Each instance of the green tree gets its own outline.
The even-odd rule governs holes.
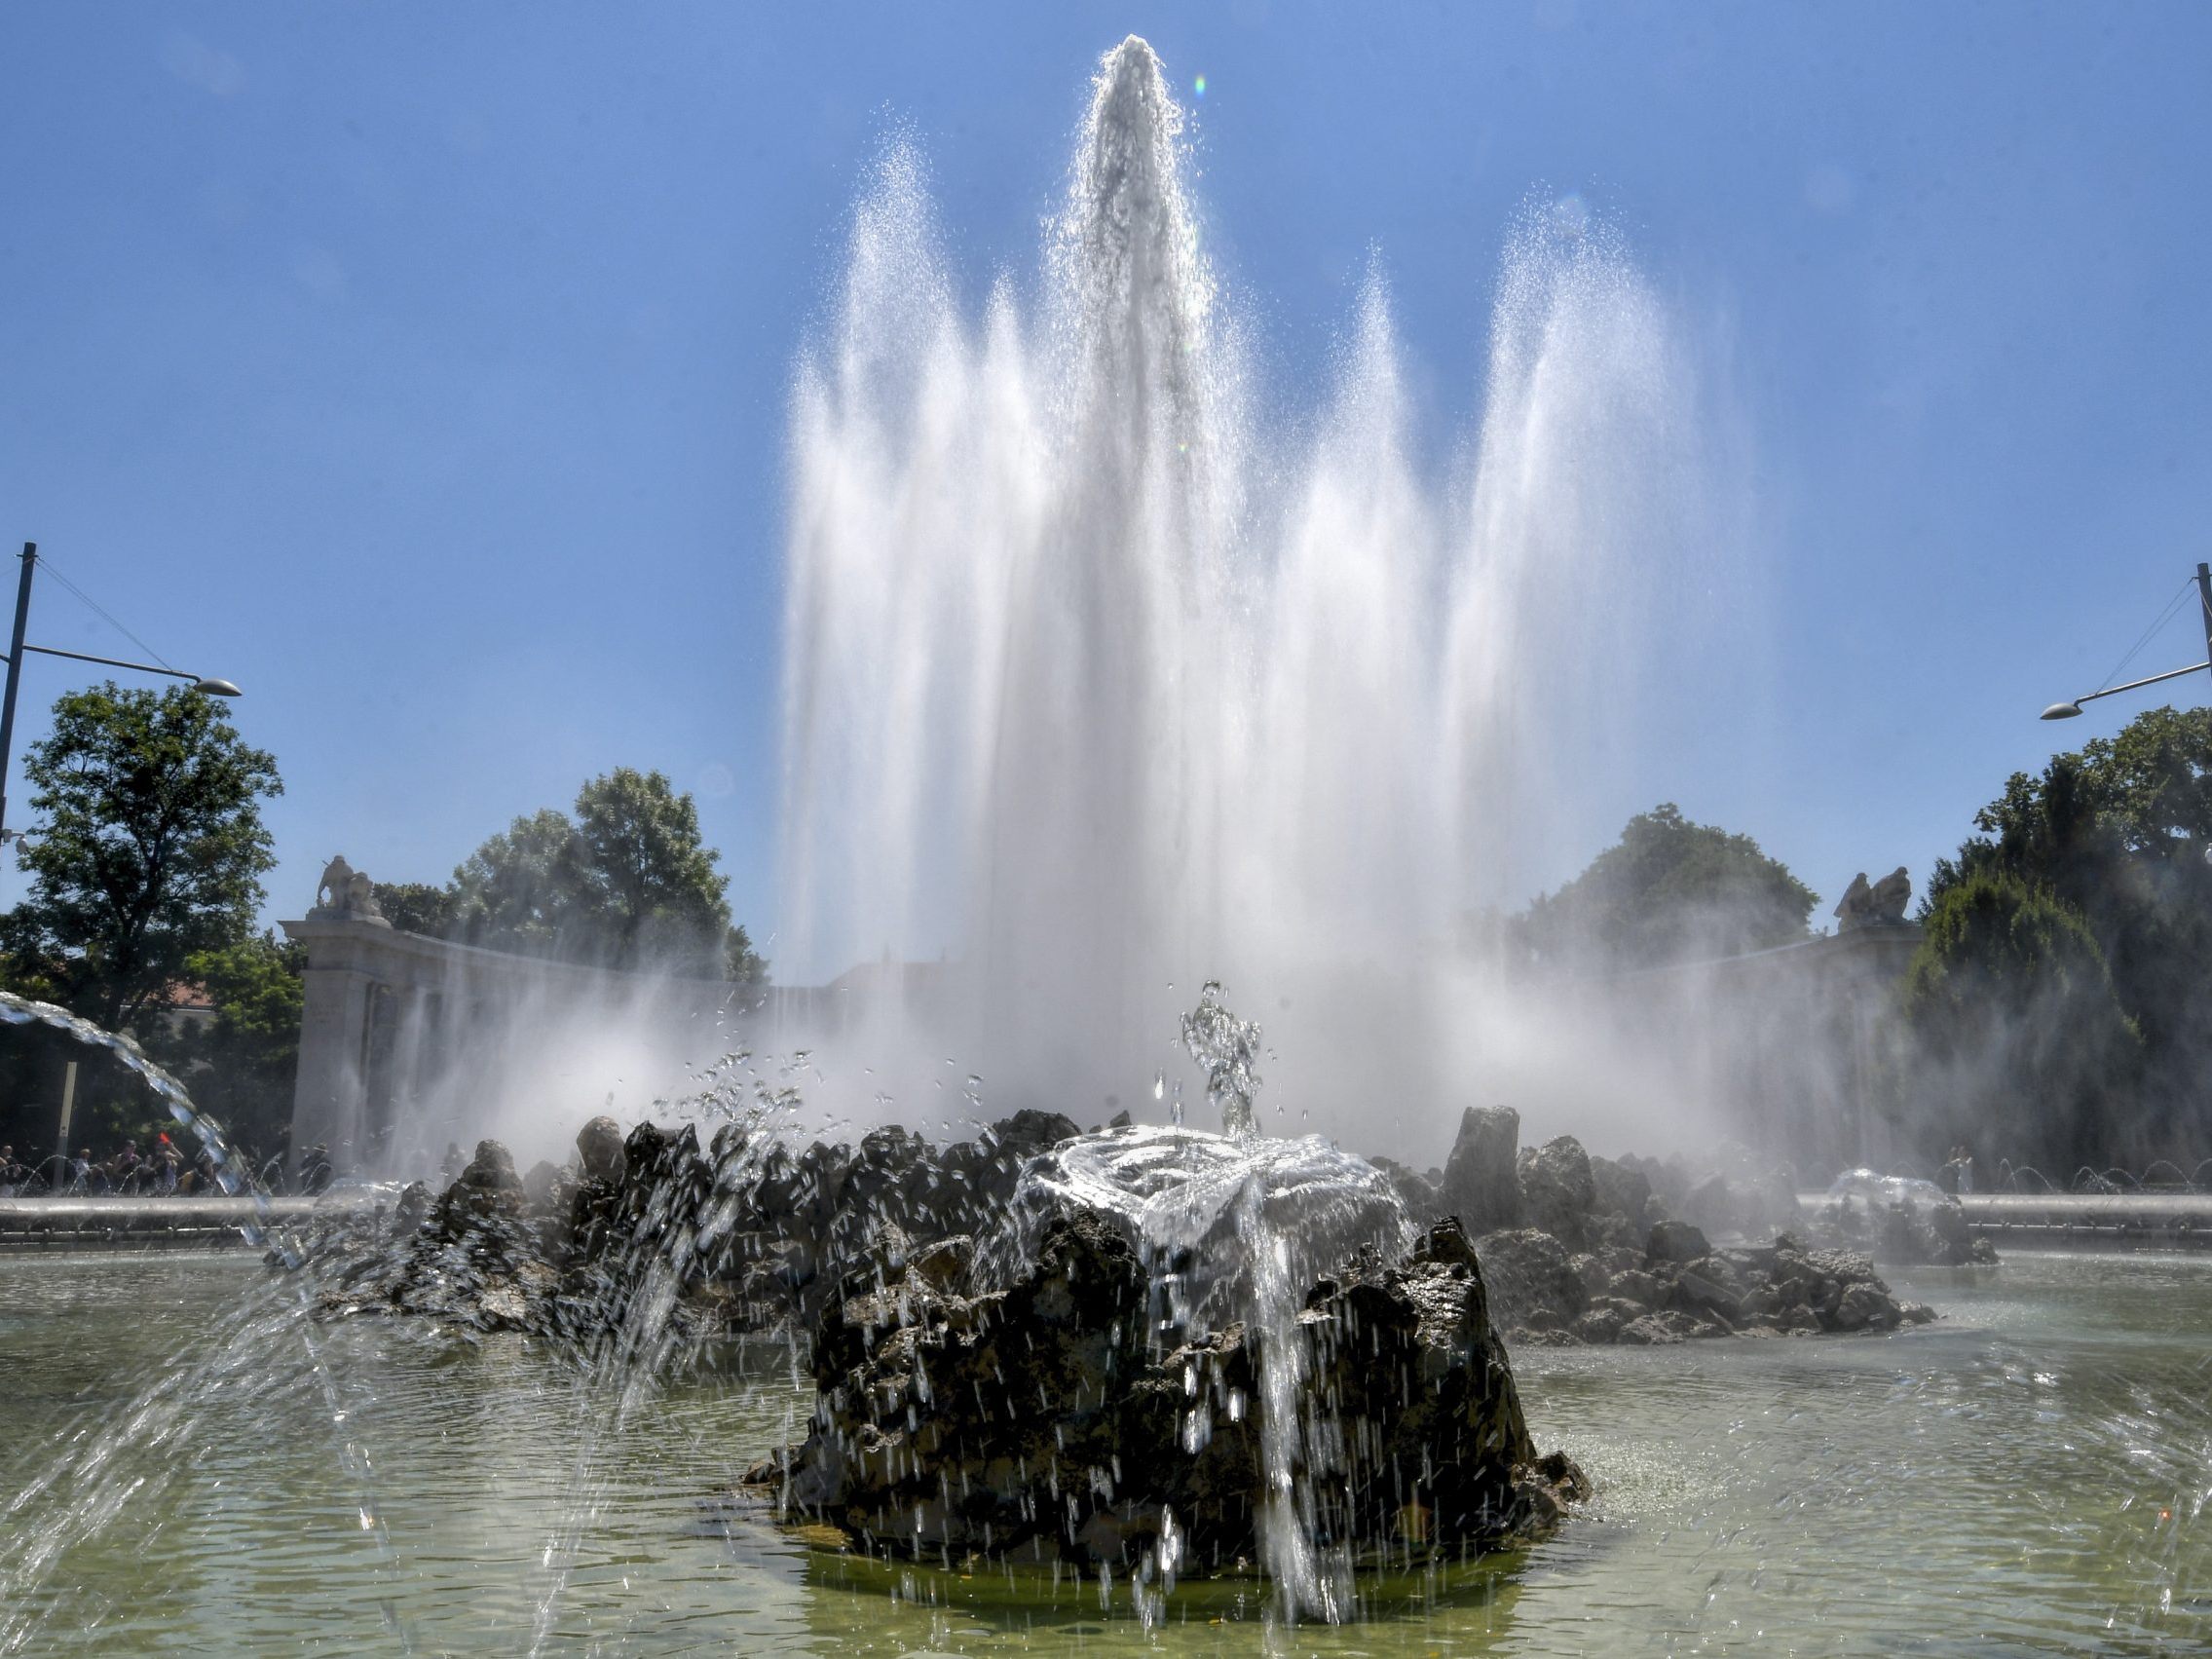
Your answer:
[[[674,791],[664,774],[622,768],[582,785],[572,817],[551,808],[514,821],[507,831],[491,838],[455,872],[453,921],[454,935],[475,944],[628,969],[655,966],[750,981],[765,976],[765,966],[740,928],[733,928],[715,851],[704,847],[693,798]]]
[[[455,896],[452,888],[429,883],[374,883],[374,895],[380,911],[395,929],[434,938],[446,938],[455,924]]]
[[[265,1150],[272,1149],[293,1104],[304,999],[305,952],[300,946],[265,933],[234,945],[196,954],[187,961],[188,974],[206,990],[215,1012],[209,1022],[149,1046],[167,1063],[181,1062],[197,1103],[212,1112],[238,1143]]]
[[[2212,1110],[2199,1081],[2212,1062],[2212,1034],[2201,1017],[2202,989],[2212,968],[2212,710],[2161,707],[2136,717],[2118,735],[2054,757],[2039,777],[2015,773],[2000,797],[1975,814],[1976,834],[1935,868],[1922,915],[1931,921],[1951,891],[1987,876],[2004,877],[2047,895],[2077,917],[2104,960],[2116,1001],[2140,1038],[2129,1146],[2114,1140],[2105,1157],[2197,1156],[2212,1127]],[[1995,999],[2016,996],[2001,981],[1987,991]]]
[[[704,847],[693,796],[674,792],[665,774],[622,768],[583,785],[576,801],[576,856],[581,883],[577,909],[594,958],[621,968],[648,962],[684,961],[720,973],[731,916],[726,899],[727,878],[715,871],[718,854]]]
[[[507,832],[493,835],[456,870],[452,888],[455,936],[487,948],[541,955],[575,955],[570,942],[581,935],[571,925],[581,887],[574,827],[566,814],[553,808],[514,819]]]
[[[2135,1098],[2141,1036],[2119,1003],[2104,955],[2081,914],[2052,892],[2001,870],[1984,869],[1949,884],[1924,914],[1924,938],[1908,969],[1902,996],[1908,1023],[1920,1045],[1928,1150],[1959,1141],[1988,1146],[1994,1130],[2008,1156],[2075,1164],[2105,1159],[2133,1133],[2116,1119]]]
[[[733,924],[728,929],[724,960],[724,976],[736,984],[751,987],[763,986],[768,980],[769,964],[753,946],[746,928],[741,924]]]
[[[187,975],[191,957],[246,940],[274,859],[259,803],[282,789],[272,755],[244,744],[214,699],[192,690],[125,690],[111,683],[63,696],[55,704],[53,732],[24,756],[36,822],[17,856],[31,878],[29,895],[0,922],[0,938],[10,959],[65,1005],[110,1029],[124,1029],[164,1003],[168,987]]]
[[[1733,955],[1804,939],[1815,895],[1780,862],[1766,855],[1750,837],[1689,821],[1670,802],[1630,819],[1618,844],[1602,851],[1584,872],[1551,895],[1541,895],[1506,929],[1520,954],[1537,962],[1571,967],[1633,967]]]

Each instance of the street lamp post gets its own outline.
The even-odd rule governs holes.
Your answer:
[[[2196,568],[2196,578],[2207,655],[2205,661],[2086,694],[2069,701],[2056,702],[2045,708],[2041,717],[2046,721],[2078,717],[2084,702],[2150,685],[2212,669],[2212,567],[2201,561]],[[0,756],[5,752],[5,726],[0,724]]]
[[[0,695],[0,845],[5,843],[6,780],[10,758],[21,662],[26,652],[176,678],[192,682],[194,689],[213,696],[238,697],[241,689],[227,680],[198,675],[161,666],[26,644],[24,638],[37,555],[35,543],[26,543],[20,555],[21,563],[4,688]]]

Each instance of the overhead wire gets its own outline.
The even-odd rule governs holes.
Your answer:
[[[122,623],[74,583],[48,556],[42,555],[38,561],[40,568],[162,667],[176,672],[170,663],[137,635]]]
[[[2197,584],[2193,575],[2172,597],[2097,688],[2099,692],[2111,686],[2156,634],[2168,624],[2178,613],[2190,589]]]

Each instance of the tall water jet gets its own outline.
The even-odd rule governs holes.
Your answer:
[[[950,1053],[989,1079],[994,1101],[1103,1116],[1155,1072],[1190,985],[1217,973],[1278,1011],[1274,1106],[1341,1129],[1355,1098],[1370,1133],[1406,1128],[1464,1083],[1465,996],[1450,950],[1460,916],[1552,875],[1571,805],[1612,780],[1618,683],[1649,650],[1694,650],[1683,616],[1711,529],[1698,385],[1678,326],[1609,231],[1555,207],[1531,208],[1510,238],[1496,303],[1482,424],[1459,471],[1423,468],[1386,283],[1369,272],[1319,419],[1265,420],[1192,194],[1187,130],[1156,55],[1133,36],[1101,60],[1032,296],[1003,277],[978,321],[963,317],[915,151],[893,145],[857,208],[833,320],[801,366],[794,400],[784,683],[781,973],[820,981],[878,959],[952,959],[931,1009],[874,1007],[822,1043],[829,1085],[853,1112],[927,1110],[921,1068]]]

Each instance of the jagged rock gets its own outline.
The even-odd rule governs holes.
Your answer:
[[[1539,1148],[1520,1150],[1518,1159],[1518,1177],[1521,1197],[1521,1215],[1526,1225],[1551,1234],[1574,1252],[1589,1246],[1589,1225],[1596,1195],[1590,1157],[1573,1136],[1559,1136]]]
[[[1664,1310],[1635,1318],[1621,1329],[1617,1340],[1624,1345],[1668,1345],[1680,1342],[1699,1333],[1699,1321],[1675,1310]]]
[[[1522,1213],[1517,1156],[1519,1117],[1514,1109],[1503,1107],[1466,1109],[1436,1197],[1443,1212],[1457,1217],[1471,1237],[1519,1225]]]
[[[1260,1356],[1243,1326],[1155,1345],[1148,1323],[1149,1280],[1127,1237],[1106,1218],[1072,1209],[1045,1223],[1031,1269],[1005,1288],[967,1298],[942,1294],[913,1272],[898,1284],[844,1297],[824,1314],[813,1348],[819,1404],[807,1441],[748,1478],[788,1521],[827,1526],[868,1552],[1062,1561],[1122,1572],[1157,1569],[1162,1549],[1178,1548],[1185,1574],[1256,1557],[1255,1514],[1265,1493],[1258,1427]],[[1379,1554],[1483,1547],[1542,1532],[1584,1488],[1571,1462],[1536,1457],[1485,1301],[1482,1272],[1456,1225],[1439,1224],[1402,1265],[1358,1264],[1314,1286],[1294,1339],[1310,1345],[1310,1393],[1342,1461],[1318,1490],[1321,1531]]]
[[[434,1204],[434,1196],[425,1183],[417,1180],[404,1188],[395,1202],[393,1213],[393,1225],[395,1231],[401,1234],[412,1233],[428,1218]]]
[[[1588,1292],[1562,1244],[1551,1234],[1532,1228],[1503,1230],[1484,1235],[1476,1245],[1495,1315],[1502,1328],[1535,1330],[1569,1327],[1588,1307]]]
[[[1611,1274],[1604,1263],[1596,1256],[1585,1253],[1570,1257],[1570,1263],[1588,1294],[1593,1297],[1604,1294],[1609,1287]]]
[[[589,1119],[580,1131],[576,1139],[581,1174],[588,1180],[619,1183],[624,1173],[625,1161],[623,1133],[614,1117],[602,1114]]]
[[[508,1150],[497,1140],[486,1139],[478,1142],[473,1157],[459,1178],[461,1185],[483,1189],[520,1188],[521,1184]]]
[[[573,1188],[573,1180],[566,1170],[545,1160],[539,1160],[522,1179],[522,1188],[527,1205],[532,1209],[544,1210],[565,1209],[568,1195]]]
[[[1593,1210],[1602,1215],[1620,1216],[1633,1226],[1645,1226],[1645,1209],[1652,1196],[1650,1182],[1642,1172],[1617,1160],[1593,1155],[1589,1158],[1593,1191]]]
[[[1437,1182],[1386,1156],[1369,1154],[1368,1159],[1387,1176],[1408,1213],[1419,1223],[1438,1219],[1446,1212],[1442,1205]]]
[[[1688,1222],[1664,1221],[1651,1227],[1646,1246],[1646,1261],[1651,1263],[1691,1262],[1709,1255],[1710,1247],[1703,1231]]]
[[[1606,1294],[1647,1308],[1657,1305],[1664,1294],[1660,1281],[1651,1273],[1639,1267],[1617,1272],[1611,1276]]]
[[[1849,1192],[1822,1206],[1811,1223],[1815,1233],[1828,1243],[1868,1248],[1880,1261],[1895,1265],[1989,1265],[1998,1262],[1996,1249],[1987,1238],[1975,1236],[1956,1196],[1941,1193],[1930,1183],[1868,1182],[1868,1190]],[[1879,1189],[1885,1186],[1908,1189],[1897,1201],[1887,1201]]]
[[[1850,1331],[1870,1327],[1878,1329],[1893,1329],[1900,1321],[1900,1309],[1885,1290],[1868,1283],[1854,1283],[1845,1287],[1839,1299],[1833,1324],[1836,1330]]]
[[[1711,1278],[1685,1267],[1675,1275],[1674,1292],[1680,1305],[1688,1312],[1733,1321],[1741,1317],[1743,1308],[1741,1300]]]

